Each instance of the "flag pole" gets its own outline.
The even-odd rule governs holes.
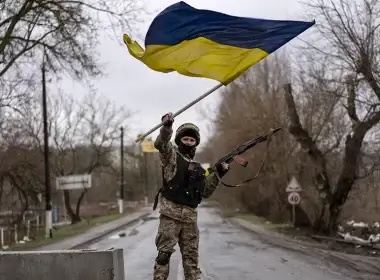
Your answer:
[[[212,93],[224,85],[221,83],[220,83],[218,84],[206,92],[202,95],[185,106],[178,111],[173,114],[173,118],[179,115],[197,103]],[[144,134],[138,137],[135,141],[135,143],[137,143],[144,139],[146,137],[164,125],[164,122],[161,122],[161,123],[157,125]]]

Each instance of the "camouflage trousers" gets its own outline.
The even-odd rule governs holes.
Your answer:
[[[184,223],[161,214],[157,236],[155,241],[158,253],[154,267],[154,275],[153,280],[164,280],[168,279],[169,273],[170,261],[169,261],[171,254],[175,251],[174,246],[178,243],[182,257],[183,269],[184,267],[185,280],[200,280],[201,271],[198,266],[199,229],[196,222],[194,223]],[[162,261],[162,256],[160,259],[160,254],[167,256],[166,261]]]

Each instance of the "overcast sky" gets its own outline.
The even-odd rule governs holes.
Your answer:
[[[153,71],[129,55],[126,47],[122,44],[122,34],[120,34],[120,41],[105,40],[100,47],[103,61],[107,63],[106,72],[109,76],[94,83],[98,90],[119,104],[123,104],[129,109],[137,112],[130,122],[133,128],[128,137],[133,139],[140,132],[145,132],[160,122],[161,116],[166,112],[174,112],[217,84],[215,81],[205,79],[184,77],[176,73],[165,74]],[[186,2],[196,8],[213,10],[239,16],[255,17],[273,19],[282,19],[303,20],[301,12],[302,5],[296,0],[206,0],[187,0]],[[207,129],[207,121],[202,119],[198,113],[200,108],[215,104],[221,93],[217,91],[175,119],[175,129],[184,122],[193,122],[201,127],[201,136],[204,140],[208,136]],[[152,19],[160,10],[178,1],[168,0],[144,0],[148,3],[150,11],[156,10],[139,28],[144,36]],[[64,88],[76,95],[85,93],[85,89],[79,85],[69,81],[64,81]],[[151,135],[156,136],[157,132]]]

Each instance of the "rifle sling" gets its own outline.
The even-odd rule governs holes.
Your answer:
[[[258,177],[262,170],[268,154],[269,149],[269,145],[273,134],[274,134],[274,130],[272,129],[271,129],[267,137],[265,154],[260,167],[258,171],[254,177],[244,180],[238,184],[234,185],[230,185],[223,182],[218,173],[219,172],[215,172],[217,177],[222,185],[223,185],[227,187],[239,187],[250,182]]]

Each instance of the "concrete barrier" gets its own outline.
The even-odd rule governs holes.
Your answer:
[[[109,250],[75,250],[53,251],[14,252],[0,252],[0,280],[92,280],[125,280],[123,253],[123,249],[111,249]]]

